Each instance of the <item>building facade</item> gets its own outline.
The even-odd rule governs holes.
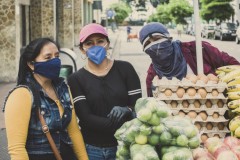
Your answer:
[[[93,13],[92,6],[93,0],[0,0],[0,37],[1,35],[0,44],[0,82],[12,82],[16,81],[18,69],[20,53],[20,49],[26,45],[32,40],[36,38],[43,37],[49,37],[57,41],[60,45],[62,47],[71,49],[78,44],[79,30],[86,24],[92,22],[93,17]]]

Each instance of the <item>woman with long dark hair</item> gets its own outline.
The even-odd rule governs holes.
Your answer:
[[[78,159],[84,160],[88,159],[84,143],[81,132],[78,126],[70,92],[68,85],[64,81],[64,79],[59,77],[61,62],[59,58],[59,46],[52,40],[48,38],[39,38],[30,42],[23,51],[20,58],[17,85],[9,94],[6,99],[4,107],[5,111],[5,119],[8,144],[8,149],[11,159],[50,160],[59,159],[59,157],[57,158],[52,146],[55,145],[58,154],[60,153],[61,159],[69,160]],[[49,134],[53,141],[51,144],[49,138],[45,135]],[[42,116],[45,124],[42,123]]]

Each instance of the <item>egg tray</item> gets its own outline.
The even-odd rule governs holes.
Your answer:
[[[192,87],[196,88],[195,89],[203,88],[207,89],[205,90],[210,93],[214,89],[215,89],[220,93],[225,92],[223,91],[227,88],[227,84],[224,82],[219,81],[218,83],[214,83],[213,81],[208,81],[208,82],[206,85],[203,81],[199,80],[196,83],[196,84],[193,83],[189,80],[185,78],[181,81],[175,78],[174,78],[171,80],[166,79],[165,77],[161,79],[159,79],[155,77],[152,82],[153,88],[156,88],[153,90],[165,91],[166,89],[170,89],[174,92],[176,92],[179,87],[181,87],[185,89]]]
[[[230,132],[227,127],[223,127],[225,128],[223,130],[219,130],[219,128],[218,127],[214,127],[210,130],[208,130],[208,129],[204,127],[200,129],[201,132],[208,133],[214,133],[223,132],[230,133]]]
[[[227,136],[225,135],[231,132],[224,132],[226,131],[220,132],[222,131],[219,131],[210,133],[202,132],[198,133],[200,134],[200,139],[201,141],[201,136],[204,134],[206,134],[208,137],[209,138],[216,136],[214,135],[219,135],[220,139],[223,139]]]
[[[189,106],[187,107],[183,107],[183,103],[182,105],[181,103],[176,106],[176,108],[173,108],[171,104],[167,103],[168,107],[172,110],[181,110],[188,111],[193,110],[197,112],[203,111],[207,111],[211,112],[212,110],[215,111],[228,110],[227,104],[223,104],[223,105],[220,109],[217,104],[210,105],[212,106],[210,108],[206,107],[206,105],[205,104],[200,106],[201,107],[197,108],[193,105],[195,104],[189,104]]]
[[[175,94],[177,93],[173,93],[171,96],[167,96],[163,93],[157,92],[158,93],[154,92],[153,93],[153,97],[159,100],[187,100],[191,102],[189,103],[193,103],[194,100],[199,99],[197,100],[202,100],[202,99],[206,101],[208,99],[212,100],[216,99],[214,100],[223,99],[225,101],[227,101],[227,97],[224,96],[223,93],[219,93],[218,96],[212,96],[212,94],[208,93],[205,98],[203,98],[197,93],[196,92],[195,96],[190,96],[186,93],[184,94],[182,98],[180,98]],[[211,102],[214,104],[217,104],[213,102]],[[203,103],[202,101],[202,103],[200,102],[202,105]]]
[[[218,132],[218,131],[221,132],[225,132],[229,133],[230,132],[228,128],[227,129],[228,122],[216,122],[218,123],[214,122],[209,122],[205,123],[207,122],[197,122],[200,124],[201,128],[198,130],[201,132],[207,133]],[[213,127],[212,129],[207,129],[207,123],[209,123],[211,123]],[[222,123],[224,127],[223,129],[219,129],[218,126],[219,123]],[[196,126],[196,123],[195,124]]]
[[[206,120],[203,120],[198,114],[194,120],[193,118],[193,123],[198,122],[216,122],[214,123],[222,122],[226,122],[230,121],[228,120],[223,116],[221,115],[220,117],[220,114],[218,118],[213,118],[212,116],[208,116]]]
[[[171,86],[164,84],[166,85],[162,85],[158,86],[153,85],[154,90],[157,90],[163,92],[167,89],[169,89],[173,91],[174,92],[176,92],[178,88],[184,88],[185,90],[191,87],[192,87],[197,90],[201,88],[204,88],[208,93],[213,92],[211,91],[215,89],[220,93],[224,92],[226,88],[226,84],[224,83],[225,84],[221,83],[219,83],[213,86],[209,86],[205,84],[206,85],[201,86],[191,85],[188,86],[184,85],[186,86],[180,85],[175,85]]]
[[[213,105],[217,105],[218,101],[221,100],[225,106],[226,103],[227,105],[227,100],[229,99],[225,98],[223,99],[187,99],[175,100],[170,99],[166,100],[163,100],[165,103],[170,104],[173,102],[171,101],[175,101],[179,104],[182,104],[184,100],[185,100],[190,104],[192,104],[197,100],[199,101],[201,105],[206,105],[204,104],[208,101],[206,100],[210,100],[211,104]]]
[[[205,111],[208,116],[212,116],[214,114],[212,113],[217,113],[220,115],[218,116],[223,116],[226,112],[228,109],[228,108],[211,109],[206,109],[204,110],[199,108],[195,109],[183,108],[171,108],[172,114],[174,115],[178,115],[179,111],[183,111],[186,115],[191,111],[193,111],[197,113],[198,114],[203,111]]]

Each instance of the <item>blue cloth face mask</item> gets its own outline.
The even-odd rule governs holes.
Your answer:
[[[150,56],[153,61],[159,65],[163,66],[161,67],[165,69],[166,69],[172,65],[174,57],[173,51],[172,42],[166,38],[163,38],[161,39],[151,43],[144,49],[146,53]]]
[[[87,55],[87,56],[90,60],[96,64],[101,64],[104,59],[105,59],[106,55],[106,51],[105,47],[107,44],[104,46],[93,46],[86,51]]]
[[[161,77],[165,76],[169,79],[172,79],[172,77],[176,77],[179,79],[181,79],[186,76],[187,70],[187,64],[185,59],[182,54],[182,52],[180,46],[180,42],[176,41],[172,41],[164,38],[162,39],[161,39],[151,43],[145,47],[144,51],[149,55],[152,60],[153,66],[158,76]]]
[[[53,80],[54,79],[58,78],[59,76],[60,71],[61,67],[61,60],[58,58],[53,58],[53,59],[43,62],[34,62],[34,73],[36,73]]]

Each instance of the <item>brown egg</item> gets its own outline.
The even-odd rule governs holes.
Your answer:
[[[179,111],[178,114],[179,116],[184,117],[185,117],[186,114],[182,111]]]
[[[205,102],[205,106],[208,108],[212,108],[212,104],[210,100],[208,100]]]
[[[165,96],[169,97],[170,96],[172,95],[172,90],[170,89],[166,89],[164,92]]]
[[[189,106],[189,104],[187,100],[183,100],[182,103],[183,108],[188,108]]]
[[[212,116],[214,119],[218,119],[219,117],[219,113],[215,112],[214,112]]]
[[[212,137],[215,137],[220,138],[220,135],[218,134],[216,134]]]
[[[225,126],[224,127],[224,123],[220,122],[217,124],[217,126],[219,130],[223,130]]]
[[[208,74],[207,76],[210,81],[214,81],[214,82],[218,83],[219,80],[218,77],[212,74]]]
[[[219,92],[218,93],[217,89],[213,89],[211,93],[213,97],[214,97],[218,96]]]
[[[178,98],[182,98],[185,92],[185,89],[181,87],[179,87],[176,92],[176,94]]]
[[[201,128],[201,124],[199,122],[195,122],[195,124],[194,124],[198,129],[199,131]]]
[[[201,135],[201,139],[204,144],[205,142],[208,138],[207,133],[206,135],[205,133]]]
[[[187,115],[192,119],[195,119],[197,115],[198,114],[194,111],[189,111]]]
[[[224,104],[222,100],[218,100],[217,104],[218,106],[218,108],[223,108]]]
[[[177,108],[177,104],[178,105],[177,101],[171,101],[171,107],[173,108]]]
[[[206,98],[207,94],[207,91],[203,88],[199,88],[197,92],[201,97],[202,98]]]
[[[195,100],[193,104],[194,104],[195,108],[200,108],[201,104],[198,100]]]
[[[206,125],[207,130],[212,130],[213,126],[214,125],[210,122],[209,121]]]
[[[187,79],[191,81],[191,82],[195,84],[197,82],[198,78],[195,74],[188,74],[186,77]]]
[[[206,85],[208,81],[209,80],[207,76],[203,74],[199,74],[198,77],[198,79],[202,81],[203,81]]]
[[[196,95],[196,91],[195,88],[191,87],[187,89],[187,94],[191,97],[195,96]]]
[[[201,111],[199,114],[199,116],[203,119],[201,120],[206,121],[207,117],[208,117],[205,111]]]

